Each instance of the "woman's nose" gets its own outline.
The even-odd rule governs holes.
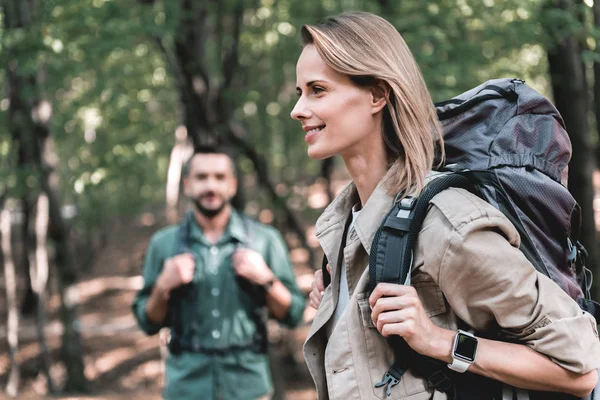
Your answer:
[[[290,114],[291,118],[297,120],[307,119],[310,115],[310,112],[306,106],[302,98],[300,98],[295,105],[293,109]]]

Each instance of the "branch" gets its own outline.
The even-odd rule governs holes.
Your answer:
[[[314,265],[314,255],[312,250],[308,243],[306,236],[306,229],[295,214],[287,205],[284,199],[278,195],[273,184],[270,179],[267,165],[263,158],[256,152],[253,146],[246,142],[243,138],[245,132],[242,126],[233,122],[229,122],[226,134],[229,141],[243,152],[243,154],[251,160],[253,164],[260,183],[265,188],[277,207],[284,211],[287,223],[291,230],[297,234],[301,242],[303,248],[307,250],[309,254],[309,261],[310,265]]]
[[[221,90],[226,89],[230,86],[235,71],[239,62],[239,46],[241,30],[243,19],[243,13],[244,9],[243,4],[243,0],[238,0],[234,11],[233,34],[232,32],[233,42],[228,53],[223,56],[223,64],[224,82]]]
[[[183,74],[173,56],[166,47],[160,37],[156,35],[151,35],[150,37],[152,41],[156,44],[163,55],[167,67],[171,72],[171,74],[175,77],[176,85],[181,92],[185,87]]]

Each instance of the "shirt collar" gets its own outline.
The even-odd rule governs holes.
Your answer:
[[[244,217],[236,210],[232,208],[229,220],[222,236],[219,240],[219,242],[227,241],[231,238],[242,243],[246,243],[248,239],[247,229],[246,224],[248,223],[244,221]],[[189,214],[187,217],[192,219],[190,238],[209,245],[211,244],[206,238],[201,227],[194,216],[194,212],[189,210]]]
[[[354,228],[366,251],[370,252],[372,241],[376,232],[384,218],[390,210],[395,198],[387,194],[384,177],[379,183],[360,212],[356,217],[354,224]],[[317,222],[315,232],[316,236],[318,237],[331,226],[347,219],[358,199],[358,193],[355,185],[352,181],[334,200],[325,210]]]

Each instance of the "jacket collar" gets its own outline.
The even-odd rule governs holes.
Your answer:
[[[379,183],[363,207],[354,224],[354,228],[365,250],[370,254],[371,244],[376,232],[384,218],[390,210],[395,197],[388,195],[384,184],[385,176]],[[324,211],[317,221],[315,232],[317,238],[321,239],[323,233],[332,226],[346,220],[350,214],[353,206],[359,201],[358,193],[355,185],[352,181],[336,198]]]

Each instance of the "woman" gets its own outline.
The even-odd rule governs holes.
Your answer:
[[[517,248],[519,239],[516,230],[502,214],[478,198],[460,189],[447,190],[434,198],[418,239],[411,286],[379,284],[372,293],[368,293],[368,259],[372,238],[398,192],[418,193],[422,190],[434,159],[435,143],[443,141],[430,95],[415,60],[398,32],[384,19],[368,13],[351,13],[331,18],[318,25],[307,25],[302,28],[303,49],[297,64],[297,90],[300,97],[290,116],[302,123],[310,157],[318,160],[340,154],[354,180],[332,203],[318,220],[315,232],[331,265],[332,283],[324,290],[321,275],[317,271],[310,302],[318,311],[304,346],[305,358],[321,399],[386,398],[385,388],[377,386],[395,358],[386,337],[400,335],[416,353],[442,361],[456,368],[453,346],[460,320],[481,333],[497,325],[507,334],[528,346],[479,338],[474,362],[466,366],[469,371],[523,389],[565,392],[582,398],[590,393],[598,380],[596,370],[600,365],[600,350],[595,321],[549,279],[538,273]],[[431,390],[409,369],[391,392],[392,399],[445,399],[447,395]]]

